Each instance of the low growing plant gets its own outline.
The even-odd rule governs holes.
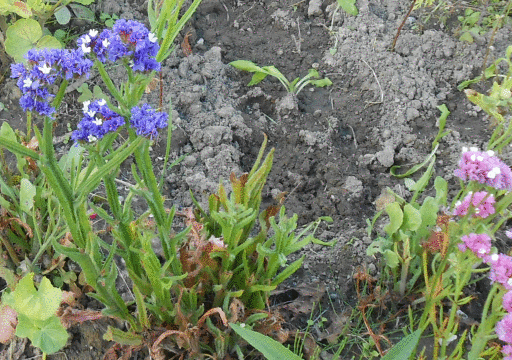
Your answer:
[[[15,319],[10,312],[0,311],[0,323],[6,318],[11,322],[16,324],[16,336],[24,338],[29,338],[33,345],[39,348],[43,351],[43,358],[46,358],[46,354],[52,354],[63,348],[67,344],[68,334],[56,313],[62,301],[62,292],[60,289],[53,287],[48,279],[43,277],[37,291],[33,284],[34,273],[29,273],[19,281],[14,291],[4,293],[2,297],[3,306],[8,306],[16,312],[17,320],[11,321]]]
[[[248,86],[256,85],[269,75],[270,75],[278,79],[283,85],[287,91],[289,93],[297,95],[305,86],[310,85],[318,87],[323,87],[332,85],[332,82],[327,78],[321,79],[318,71],[314,69],[310,69],[307,75],[302,78],[297,77],[297,78],[290,82],[278,69],[273,66],[266,66],[260,67],[248,60],[237,60],[230,63],[233,67],[241,70],[250,72],[254,74],[251,80],[248,84]]]

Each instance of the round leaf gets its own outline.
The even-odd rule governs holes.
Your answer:
[[[23,57],[29,50],[33,48],[42,35],[42,29],[38,22],[32,19],[21,19],[8,28],[6,32],[5,49],[8,54],[13,57],[16,62],[27,62]]]
[[[56,19],[59,24],[64,25],[65,25],[69,22],[71,18],[71,14],[68,8],[64,6],[57,10],[54,15]]]

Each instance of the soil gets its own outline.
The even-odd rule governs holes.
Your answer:
[[[281,288],[301,287],[305,284],[321,284],[327,293],[328,320],[355,302],[353,276],[358,267],[366,267],[371,275],[378,276],[377,259],[366,257],[366,248],[373,239],[367,235],[366,220],[376,214],[375,201],[387,186],[405,197],[409,195],[402,181],[391,176],[389,170],[392,165],[409,166],[420,162],[431,152],[431,143],[438,131],[436,121],[440,114],[437,105],[446,104],[451,113],[446,127],[452,132],[441,140],[435,172],[453,185],[457,184],[452,175],[463,145],[483,148],[490,134],[488,119],[457,90],[457,85],[480,74],[491,33],[476,37],[473,44],[460,42],[454,34],[457,22],[438,23],[434,18],[424,24],[420,21],[428,11],[415,11],[402,30],[394,52],[390,50],[397,29],[411,2],[402,0],[357,0],[359,15],[355,17],[338,10],[332,0],[204,0],[179,40],[187,34],[193,54],[186,56],[178,44],[175,53],[165,61],[163,68],[164,103],[172,101],[174,130],[172,141],[172,160],[185,156],[167,178],[165,195],[179,208],[192,206],[189,190],[204,204],[209,194],[217,190],[219,179],[228,179],[231,172],[239,175],[251,168],[263,140],[263,133],[268,134],[269,147],[275,147],[274,164],[266,186],[264,202],[270,204],[278,193],[286,192],[285,206],[289,214],[297,213],[302,226],[322,216],[331,216],[334,222],[320,228],[318,236],[323,241],[337,240],[335,247],[312,245],[295,256],[306,254],[305,266]],[[261,66],[274,65],[290,80],[307,74],[309,69],[316,68],[333,82],[332,86],[321,88],[307,87],[296,97],[290,96],[278,81],[269,77],[253,88],[246,86],[252,76],[227,65],[237,59],[250,60]],[[99,359],[110,345],[101,339],[105,325],[85,323],[78,328],[70,330],[73,336],[69,346],[48,359]],[[97,12],[117,13],[121,18],[147,21],[146,3],[107,0],[93,6]],[[16,104],[19,96],[11,79],[4,79],[1,92],[6,109],[0,113],[0,119],[23,130],[24,119]],[[511,27],[507,26],[496,31],[486,64],[504,55],[512,34]],[[161,171],[166,138],[162,136],[153,148],[155,166]],[[65,122],[75,124],[78,120],[76,108],[72,104],[58,131],[66,132]],[[27,348],[20,360],[37,355],[36,349]],[[158,103],[157,91],[148,95],[148,103]],[[304,326],[291,314],[289,320],[292,327]],[[68,94],[69,102],[75,101],[79,94],[75,91]],[[512,156],[508,148],[502,157],[508,161]],[[90,86],[100,81],[94,77],[89,80]],[[65,151],[66,145],[61,143],[59,151]],[[7,360],[7,351],[0,351]]]

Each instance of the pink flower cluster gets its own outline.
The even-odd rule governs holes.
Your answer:
[[[490,266],[490,272],[489,277],[492,282],[497,282],[509,291],[503,296],[502,303],[503,308],[508,312],[496,325],[495,331],[499,339],[507,344],[502,349],[502,353],[505,355],[504,360],[512,360],[512,257],[504,254],[495,254],[489,255],[491,251],[491,237],[486,234],[478,234],[472,233],[461,238],[462,242],[458,246],[460,251],[471,250],[486,263]],[[507,236],[512,236],[512,231],[507,231]]]
[[[465,181],[467,180],[474,181],[491,186],[497,189],[503,189],[512,190],[512,172],[510,168],[497,157],[494,156],[494,152],[490,150],[486,152],[479,151],[477,148],[463,148],[463,153],[459,163],[459,169],[455,170],[454,175]]]
[[[504,360],[512,360],[512,257],[502,254],[493,254],[486,259],[486,261],[491,267],[490,278],[493,282],[497,282],[503,285],[509,291],[503,296],[502,303],[503,308],[508,312],[496,325],[495,331],[499,339],[507,344],[502,349],[502,353],[505,355]]]
[[[491,239],[489,235],[485,234],[478,234],[472,233],[461,238],[463,243],[458,244],[459,249],[462,253],[468,249],[474,252],[476,256],[483,259],[486,255],[490,254],[491,248]]]
[[[494,205],[495,199],[493,195],[489,194],[485,191],[481,191],[475,193],[469,192],[462,202],[458,202],[454,205],[456,206],[454,214],[459,216],[463,216],[467,214],[471,205],[474,207],[474,211],[473,216],[484,218],[495,213]]]

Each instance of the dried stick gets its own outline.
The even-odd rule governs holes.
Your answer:
[[[392,46],[391,51],[394,51],[397,40],[403,27],[404,26],[407,19],[410,15],[413,9],[416,2],[416,0],[413,0],[408,12],[404,18],[401,24],[397,30],[397,32],[394,38]]]

